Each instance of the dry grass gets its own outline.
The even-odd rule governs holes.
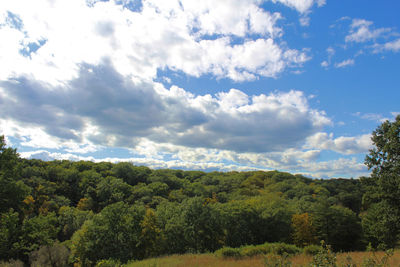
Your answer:
[[[194,267],[265,267],[264,262],[264,257],[260,256],[242,259],[235,259],[231,258],[229,259],[218,257],[213,254],[187,254],[183,255],[175,255],[149,259],[128,264],[127,267],[185,267],[189,266]],[[374,253],[370,252],[352,252],[348,253],[337,253],[337,260],[338,266],[346,266],[349,257],[351,257],[351,262],[361,267],[365,259],[370,258],[380,261],[385,254],[384,252],[378,252]],[[309,266],[312,260],[312,256],[300,254],[290,258],[293,267]],[[394,267],[400,267],[400,251],[395,251],[394,255],[390,258],[387,266]]]
[[[186,254],[184,255],[175,255],[145,260],[141,261],[135,262],[128,264],[128,267],[189,267],[187,266],[196,267],[264,267],[264,258],[261,256],[243,259],[224,259],[216,256],[212,254]]]
[[[376,260],[377,261],[381,261],[381,259],[385,256],[385,252],[379,251],[381,252],[374,252],[376,253],[368,252],[359,252],[341,253],[337,255],[337,259],[339,264],[344,263],[346,262],[346,258],[350,256],[352,260],[357,266],[361,266],[363,262],[366,258],[372,258]],[[388,264],[387,266],[399,267],[400,265],[400,251],[398,250],[394,252],[393,256],[389,258]]]

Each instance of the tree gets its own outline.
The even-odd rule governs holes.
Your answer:
[[[157,218],[154,211],[147,207],[145,215],[141,223],[142,228],[138,247],[140,247],[143,252],[142,258],[145,258],[157,256],[161,249],[160,245],[163,240],[162,232],[157,223]]]
[[[133,259],[140,259],[143,252],[138,249],[140,238],[142,231],[141,223],[145,214],[145,208],[140,206],[130,206],[122,202],[117,202],[106,207],[98,214],[84,223],[80,230],[74,233],[72,237],[72,244],[71,251],[76,260],[80,261],[81,266],[93,266],[93,264],[102,259],[115,259],[124,262]]]
[[[70,253],[68,249],[63,245],[57,242],[52,245],[46,245],[39,248],[41,249],[31,252],[30,256],[31,267],[60,267],[67,266],[68,258]]]
[[[311,216],[307,213],[302,213],[304,214],[294,214],[292,217],[292,229],[293,231],[292,236],[294,244],[301,247],[309,245],[316,244],[317,239],[316,236],[316,232],[315,228],[312,224],[312,220]]]
[[[35,217],[24,220],[22,226],[22,231],[21,244],[24,251],[25,255],[29,255],[33,251],[38,249],[42,246],[51,245],[56,241],[59,230],[56,214],[52,212],[45,215],[39,215]]]
[[[315,205],[312,218],[313,219],[312,223],[316,230],[317,236],[320,240],[324,240],[327,244],[332,246],[333,250],[338,251],[342,250],[347,251],[357,249],[360,245],[361,232],[362,228],[357,215],[349,209],[341,206],[336,205],[330,206],[327,200],[322,199],[317,203]]]
[[[0,260],[8,260],[12,258],[17,258],[19,250],[19,241],[21,233],[20,225],[18,215],[18,213],[13,211],[11,208],[8,212],[0,214]]]
[[[139,183],[140,182],[146,182],[147,178],[151,172],[152,171],[148,168],[143,166],[136,167],[131,164],[132,163],[126,162],[122,162],[115,164],[111,170],[111,171],[115,177],[122,179],[127,183],[130,185],[135,185]]]
[[[381,202],[379,203],[375,203],[371,205],[366,213],[362,215],[362,224],[364,236],[369,243],[375,248],[384,249],[389,246],[390,247],[394,246],[397,239],[396,235],[391,234],[396,232],[396,228],[398,217],[394,214],[390,212],[392,208],[388,206],[386,202]]]
[[[386,121],[379,126],[372,134],[373,148],[369,151],[369,155],[366,156],[365,163],[372,172],[370,178],[363,178],[362,181],[368,190],[364,197],[364,203],[367,207],[371,205],[369,212],[376,213],[376,207],[385,207],[380,210],[380,214],[382,218],[389,218],[395,225],[391,225],[392,231],[386,233],[387,236],[380,239],[380,245],[388,247],[394,247],[396,242],[399,238],[400,228],[400,115],[398,115],[394,122]],[[376,220],[368,219],[369,223],[377,225],[374,227],[373,225],[367,229],[382,229],[378,226],[383,222]],[[377,234],[369,233],[370,236],[375,236]],[[380,205],[373,205],[375,203],[380,203]],[[372,217],[366,216],[365,219]],[[370,241],[377,241],[375,240],[367,240]],[[366,225],[364,220],[364,227]]]
[[[15,149],[6,147],[4,136],[0,136],[0,212],[4,212],[9,210],[11,208],[18,210],[22,203],[22,202],[29,192],[29,188],[21,181],[17,181],[17,168],[19,157]]]

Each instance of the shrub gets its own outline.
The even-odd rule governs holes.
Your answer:
[[[317,245],[308,245],[303,248],[303,253],[307,254],[308,255],[315,255],[319,253],[321,251],[322,247]]]
[[[313,266],[324,267],[335,267],[337,266],[336,261],[336,257],[335,253],[333,253],[330,246],[325,244],[324,241],[321,241],[321,245],[322,249],[313,257],[312,262],[310,266],[315,267]]]
[[[280,255],[284,255],[285,253],[291,255],[297,254],[302,252],[302,250],[296,246],[291,244],[281,243],[273,243],[272,246],[272,253],[274,253]]]
[[[362,264],[362,267],[385,267],[389,266],[389,262],[388,264],[389,259],[393,256],[394,252],[392,248],[391,250],[389,250],[385,251],[385,255],[380,259],[376,256],[375,251],[372,251],[372,256],[365,258]]]
[[[274,254],[279,255],[285,255],[283,254],[292,255],[301,253],[301,249],[294,245],[287,244],[283,243],[264,243],[266,244],[243,246],[238,248],[234,248],[226,247],[220,249],[215,252],[218,255],[224,257],[234,257],[238,258],[245,257],[252,257],[258,255]]]
[[[52,245],[44,246],[40,247],[40,249],[32,252],[30,255],[31,266],[36,267],[53,266],[62,267],[67,265],[68,258],[70,253],[67,247],[57,242]]]
[[[116,260],[110,259],[106,259],[108,260],[101,260],[97,262],[96,267],[117,267],[122,266],[120,262]]]
[[[281,255],[271,254],[267,254],[265,258],[265,266],[268,267],[291,267],[292,265],[289,259],[288,254],[284,253],[286,254]]]
[[[22,261],[18,260],[11,259],[10,261],[6,262],[0,262],[0,267],[24,267],[24,263]]]
[[[223,247],[215,252],[215,254],[221,256],[225,258],[232,257],[238,258],[242,257],[241,250],[240,248]]]
[[[271,246],[268,245],[270,244],[265,244],[263,245],[259,245],[253,246],[255,245],[245,246],[240,248],[240,254],[243,256],[250,257],[258,255],[263,255],[271,252]]]

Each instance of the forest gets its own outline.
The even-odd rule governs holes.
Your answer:
[[[393,122],[385,121],[372,134],[373,147],[364,162],[371,171],[371,176],[354,179],[314,179],[279,171],[217,172],[188,171],[168,169],[154,169],[125,162],[120,163],[80,161],[45,161],[21,158],[15,149],[6,145],[4,135],[0,139],[0,261],[33,266],[96,266],[104,260],[113,260],[123,263],[163,255],[213,252],[222,248],[271,243],[291,244],[301,248],[317,246],[322,240],[335,251],[362,251],[369,247],[382,250],[396,247],[399,241],[400,217],[400,116]]]

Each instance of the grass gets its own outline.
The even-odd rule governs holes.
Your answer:
[[[184,267],[188,266],[195,267],[265,267],[265,256],[257,256],[240,259],[219,257],[213,254],[186,254],[182,255],[174,255],[149,259],[129,263],[126,267]],[[352,262],[356,266],[362,267],[366,259],[373,259],[378,263],[385,256],[385,252],[350,252],[348,253],[340,253],[336,254],[337,258],[337,264],[339,267],[344,266],[352,266],[348,264]],[[309,266],[312,260],[312,256],[304,254],[300,254],[290,257],[291,266],[296,267]],[[385,266],[396,267],[400,267],[400,251],[395,251],[393,255],[389,260]],[[370,267],[375,265],[366,265]]]
[[[225,259],[218,257],[213,254],[185,254],[183,255],[175,255],[156,258],[133,262],[127,265],[127,267],[185,267],[189,266],[194,267],[201,267],[205,266],[210,267],[252,267],[256,267],[260,266],[264,267],[264,256],[259,256],[243,259],[239,259],[229,258]]]

